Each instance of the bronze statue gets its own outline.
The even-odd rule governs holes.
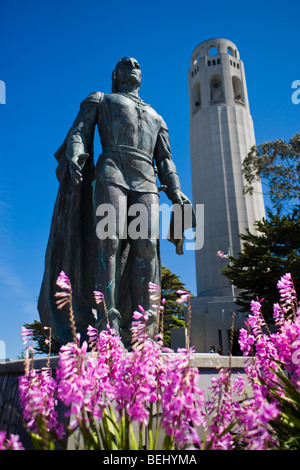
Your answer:
[[[149,314],[149,325],[153,320],[148,286],[149,282],[160,284],[159,221],[159,194],[157,184],[157,176],[168,197],[174,204],[190,203],[181,191],[179,179],[172,159],[167,126],[161,116],[140,98],[141,72],[138,62],[134,58],[125,57],[118,62],[112,76],[112,93],[93,92],[81,104],[79,112],[62,146],[55,155],[58,162],[57,175],[60,184],[54,211],[46,256],[45,271],[38,306],[42,324],[52,328],[53,340],[58,347],[71,339],[67,313],[56,309],[54,294],[57,289],[55,282],[61,269],[70,277],[73,293],[73,305],[76,327],[84,338],[88,324],[102,330],[107,325],[103,308],[94,302],[93,291],[98,290],[103,292],[108,310],[110,323],[122,337],[125,345],[129,342],[129,331],[133,312],[140,304]],[[141,205],[145,208],[149,217],[141,221],[143,236],[131,236],[126,232],[135,209]],[[94,167],[93,147],[94,131],[97,126],[103,152]],[[106,208],[111,208],[115,218],[115,232],[106,236],[105,231]]]

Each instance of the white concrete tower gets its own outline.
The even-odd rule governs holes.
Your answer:
[[[251,146],[255,144],[254,128],[250,111],[243,63],[236,47],[231,41],[224,39],[212,39],[199,44],[192,54],[189,79],[190,121],[190,142],[193,200],[193,204],[204,204],[205,223],[204,232],[204,246],[196,254],[197,295],[207,297],[231,296],[231,285],[219,270],[225,265],[216,255],[217,251],[230,249],[234,257],[242,249],[238,233],[245,233],[246,226],[252,230],[254,221],[260,219],[265,215],[263,197],[260,183],[256,185],[253,196],[243,194],[242,161],[249,151]]]
[[[197,284],[197,297],[192,298],[192,313],[191,344],[199,352],[207,352],[213,345],[216,351],[219,345],[225,353],[229,350],[233,313],[236,309],[232,287],[226,277],[221,272],[227,261],[216,256],[219,250],[225,251],[229,248],[232,255],[236,257],[242,248],[239,236],[248,228],[254,233],[254,222],[265,216],[263,196],[260,181],[256,186],[252,196],[243,194],[244,181],[242,173],[242,161],[255,143],[254,129],[250,111],[243,63],[240,59],[238,50],[231,41],[219,38],[206,41],[197,46],[192,54],[189,75],[190,125],[190,140],[193,204],[204,204],[204,247],[195,253]],[[244,320],[239,312],[234,317],[234,327],[238,329],[244,326]]]

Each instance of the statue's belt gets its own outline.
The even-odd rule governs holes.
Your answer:
[[[117,145],[115,146],[106,146],[104,147],[102,152],[102,156],[108,156],[114,153],[116,153],[121,156],[124,157],[135,157],[143,160],[152,165],[153,163],[153,157],[146,152],[142,150],[137,148],[124,145]]]

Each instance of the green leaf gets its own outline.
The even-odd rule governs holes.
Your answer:
[[[43,442],[41,436],[35,433],[30,432],[30,437],[35,450],[43,450]]]
[[[135,434],[134,429],[131,423],[130,423],[129,427],[130,441],[131,445],[130,446],[130,450],[139,450],[139,447],[136,438]]]
[[[164,439],[163,446],[163,450],[173,450],[175,449],[174,444],[173,438],[167,434],[166,434]]]

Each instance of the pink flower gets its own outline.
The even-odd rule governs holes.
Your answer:
[[[61,347],[59,355],[59,367],[57,371],[58,391],[58,398],[67,406],[71,406],[68,415],[74,414],[76,416],[75,420],[80,419],[85,397],[87,383],[85,379],[85,372],[86,366],[85,364],[87,348],[87,344],[85,341],[80,348],[80,341],[74,342]]]
[[[190,358],[192,350],[182,350],[176,355],[168,359],[163,382],[164,387],[161,399],[162,407],[162,427],[168,435],[173,437],[177,448],[181,448],[186,445],[193,445],[195,442],[193,426],[206,425],[204,407],[205,400],[203,391],[198,388],[197,383],[199,380],[199,374],[197,369],[190,367]]]
[[[238,371],[238,376],[235,380],[233,384],[233,392],[236,394],[234,395],[242,396],[244,393],[245,395],[245,382],[241,374]]]
[[[239,334],[239,339],[238,341],[242,352],[243,350],[244,354],[244,355],[248,355],[252,352],[252,348],[255,342],[255,338],[253,335],[249,334],[247,330],[243,328],[241,328]]]
[[[275,303],[273,306],[273,316],[276,326],[279,327],[283,325],[285,320],[284,312],[283,311],[278,303]]]
[[[282,307],[286,313],[287,312],[291,309],[293,310],[298,308],[297,300],[297,296],[292,278],[290,273],[286,273],[285,275],[281,277],[277,284],[280,294],[280,298],[282,306]]]
[[[103,302],[104,298],[104,297],[103,293],[98,291],[94,291],[94,298],[96,303],[99,304]]]
[[[69,278],[68,278],[64,272],[65,271],[61,271],[57,279],[56,283],[62,290],[61,292],[57,292],[54,294],[57,299],[56,304],[58,309],[62,309],[65,305],[70,304],[72,299],[72,290]]]
[[[158,388],[157,375],[160,361],[158,360],[156,347],[154,342],[146,340],[142,348],[134,346],[134,351],[129,356],[123,356],[117,373],[114,390],[116,400],[117,404],[116,408],[121,415],[124,410],[130,418],[131,422],[136,421],[140,424],[142,423],[147,427],[149,416],[149,403],[153,402],[157,400],[157,386]]]
[[[176,299],[176,303],[181,304],[186,302],[190,299],[191,295],[190,292],[182,290],[178,290],[177,292],[180,296],[180,298],[178,299]]]
[[[160,299],[161,291],[161,290],[160,286],[154,283],[150,282],[149,281],[148,287],[149,285],[149,289],[150,297],[151,301],[156,302]]]
[[[87,335],[89,338],[89,343],[92,348],[95,347],[97,347],[98,337],[98,330],[95,328],[89,325],[87,329]]]
[[[56,393],[56,382],[52,377],[49,369],[44,369],[40,371],[31,370],[27,376],[21,376],[19,379],[19,389],[20,401],[23,412],[24,419],[26,420],[28,428],[34,432],[38,432],[37,420],[42,419],[46,424],[47,430],[56,434],[59,439],[64,435],[63,425],[58,423],[58,416],[55,408],[57,404]]]
[[[143,313],[136,311],[133,314],[133,319],[136,320],[141,320],[143,317],[144,319],[144,317]]]
[[[33,334],[32,330],[30,330],[22,326],[21,332],[21,336],[24,347],[28,342],[31,342],[33,338]]]
[[[61,289],[65,289],[69,291],[71,291],[71,286],[70,281],[66,274],[65,275],[64,271],[61,271],[57,279],[56,283]]]
[[[159,285],[152,282],[150,282],[148,283],[149,289],[150,292],[160,291],[160,287]]]
[[[2,431],[0,431],[0,450],[25,450],[22,444],[19,439],[21,438],[19,436],[14,434],[10,434],[8,438],[6,432]]]
[[[103,411],[114,399],[114,384],[116,375],[119,368],[120,359],[123,350],[119,337],[113,335],[110,329],[103,331],[99,334],[95,328],[88,327],[88,335],[93,346],[93,351],[91,355],[87,354],[87,344],[85,341],[80,348],[79,337],[77,343],[70,343],[62,347],[60,351],[59,366],[57,370],[58,390],[58,398],[70,409],[66,412],[66,416],[73,416],[70,426],[72,430],[78,425],[87,421],[89,415],[95,419],[101,419]]]
[[[261,311],[261,302],[263,301],[256,301],[252,300],[250,306],[251,310],[253,314],[248,316],[248,321],[247,323],[255,337],[259,336],[263,334],[262,328],[266,325],[263,317]]]

